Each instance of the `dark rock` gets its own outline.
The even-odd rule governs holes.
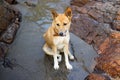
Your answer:
[[[0,38],[0,41],[4,42],[9,44],[13,42],[16,32],[19,27],[18,17],[17,19],[16,17],[15,23],[14,23],[10,25],[9,26],[5,32],[4,32]]]
[[[3,4],[4,5],[0,5],[0,12],[1,10],[0,15],[0,25],[1,23],[0,28],[0,33],[4,32],[7,28],[7,27],[11,22],[12,19],[16,17],[15,16],[14,12],[10,9],[7,8],[7,5]]]
[[[8,45],[2,42],[0,42],[0,61],[5,55],[5,54],[8,50]]]
[[[1,13],[0,11],[0,59],[4,59],[5,56],[8,50],[9,45],[7,44],[11,44],[13,41],[15,37],[17,31],[20,25],[19,22],[20,24],[21,18],[21,14],[18,10],[6,3],[2,0],[1,2],[0,9]],[[10,0],[8,0],[10,1],[12,0]],[[16,0],[13,0],[14,1]]]
[[[19,3],[15,0],[4,0],[10,4],[16,4]]]

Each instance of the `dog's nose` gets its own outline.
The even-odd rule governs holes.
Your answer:
[[[60,32],[59,35],[62,36],[63,36],[63,32]]]

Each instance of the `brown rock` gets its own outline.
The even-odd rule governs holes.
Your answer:
[[[120,33],[118,32],[115,32],[111,33],[110,37],[105,40],[101,45],[100,47],[101,53],[104,53],[99,57],[97,59],[98,63],[97,63],[96,67],[101,70],[103,70],[113,77],[116,77],[120,76]]]
[[[120,15],[120,9],[118,12],[117,10],[117,15]]]
[[[104,42],[100,45],[99,50],[100,51],[97,53],[101,54],[105,52],[103,51],[109,47],[110,39],[108,38],[106,38]]]
[[[120,20],[114,20],[113,24],[113,28],[116,30],[120,31]]]
[[[90,1],[91,0],[72,0],[71,3],[71,5],[83,6],[84,5]]]
[[[103,15],[101,15],[101,14],[96,12],[96,10],[92,10],[92,9],[88,12],[88,16],[89,15],[94,19],[100,22],[103,22]]]
[[[9,7],[5,4],[1,5],[0,6],[0,12],[1,10],[0,15],[0,25],[1,23],[0,28],[0,33],[4,32],[7,28],[7,27],[11,22],[14,17],[15,19],[15,15],[13,10],[7,8],[5,7]]]
[[[99,70],[101,70],[113,77],[120,77],[120,32],[117,31],[120,31],[120,21],[119,19],[120,11],[116,11],[120,8],[119,6],[116,7],[117,4],[118,6],[117,0],[104,0],[105,1],[103,4],[103,0],[99,0],[102,2],[98,2],[98,0],[92,1],[87,3],[83,5],[79,5],[80,2],[76,0],[73,0],[72,3],[73,3],[72,6],[76,6],[76,9],[72,9],[73,11],[73,15],[71,31],[88,43],[94,46],[94,47],[100,54],[100,56],[96,59],[98,63],[97,62],[96,68]],[[95,80],[94,78],[91,80]],[[99,78],[98,80],[100,80]]]
[[[84,7],[80,7],[75,6],[71,8],[75,8],[72,10],[75,10],[80,13],[86,14],[88,11],[88,9]]]
[[[1,10],[0,15],[0,59],[4,57],[7,52],[9,44],[8,46],[8,44],[12,43],[14,39],[17,29],[18,31],[20,20],[21,22],[21,15],[19,11],[12,7],[8,4],[3,2],[3,1],[4,0],[0,1],[1,5],[0,6],[0,12]]]
[[[92,73],[88,75],[84,80],[111,80],[109,78],[99,74]]]
[[[4,42],[9,44],[13,42],[15,36],[13,35],[15,35],[18,28],[19,28],[19,24],[14,23],[10,25],[9,26],[5,32],[4,32],[0,38],[0,41]]]
[[[117,13],[116,20],[120,20],[120,9]]]

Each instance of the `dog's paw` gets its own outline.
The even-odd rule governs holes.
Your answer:
[[[68,64],[66,64],[67,69],[71,70],[73,68],[72,65]]]
[[[59,69],[59,65],[54,65],[54,69],[57,70]]]
[[[70,57],[70,60],[74,60],[74,56],[72,54]]]

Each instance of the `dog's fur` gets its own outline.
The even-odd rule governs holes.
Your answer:
[[[53,10],[51,11],[53,19],[53,21],[51,27],[50,26],[46,32],[45,32],[43,36],[46,42],[45,43],[43,47],[44,52],[49,55],[52,55],[54,59],[54,69],[59,69],[58,61],[59,62],[60,62],[62,57],[59,53],[62,52],[64,52],[65,60],[65,62],[67,69],[72,69],[72,67],[69,62],[68,55],[69,57],[69,58],[73,60],[74,58],[74,56],[70,53],[69,48],[69,41],[70,37],[69,30],[71,22],[72,14],[71,8],[68,7],[63,14],[58,14],[57,12]]]

